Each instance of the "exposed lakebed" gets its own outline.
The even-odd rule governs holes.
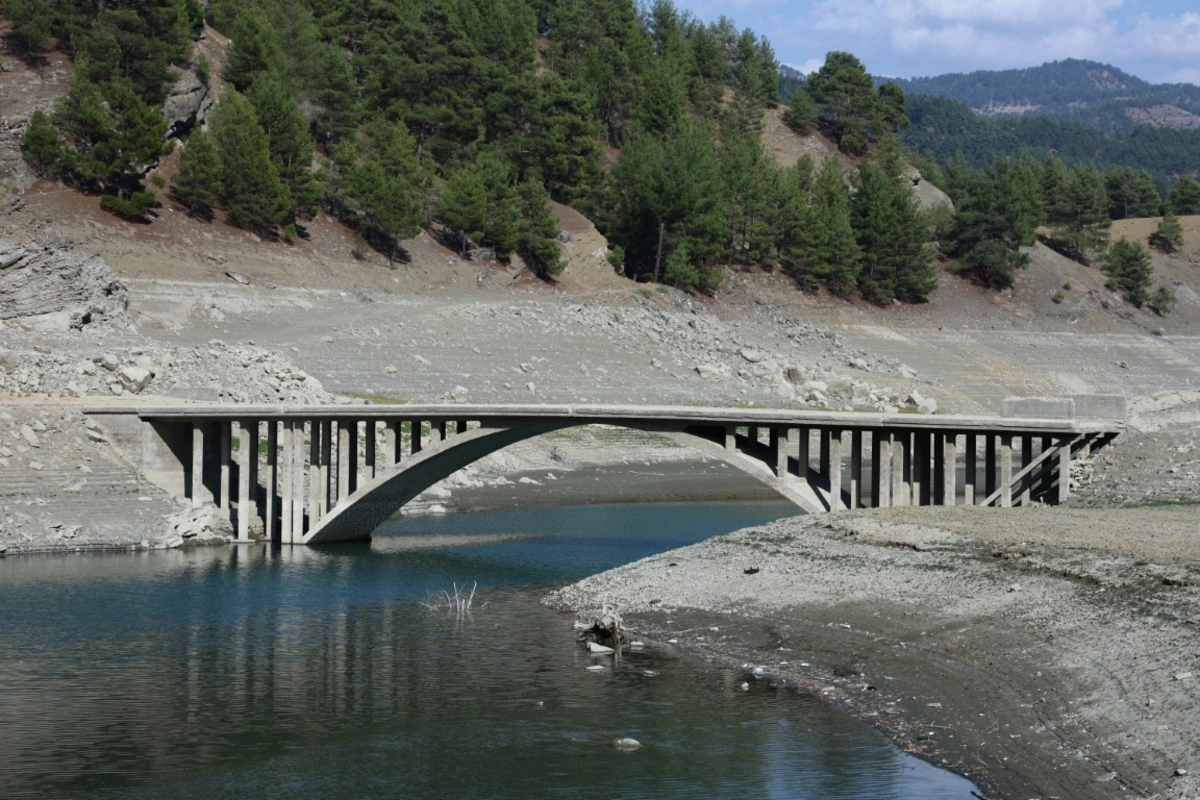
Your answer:
[[[751,502],[597,506],[406,519],[391,524],[372,544],[319,550],[250,548],[9,559],[0,563],[0,753],[0,795],[75,797],[291,797],[530,798],[535,797],[970,798],[971,784],[897,751],[873,730],[798,692],[679,656],[662,645],[614,657],[590,657],[574,643],[570,620],[538,605],[545,588],[677,546],[792,513],[785,503]],[[439,591],[478,583],[471,614],[462,619],[436,604]],[[633,752],[613,748],[610,741],[629,735],[643,744]]]

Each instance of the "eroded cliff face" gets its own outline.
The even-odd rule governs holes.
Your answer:
[[[96,324],[128,325],[128,289],[99,256],[82,254],[62,246],[21,246],[0,240],[0,321],[15,321],[25,327],[52,330],[62,330]]]

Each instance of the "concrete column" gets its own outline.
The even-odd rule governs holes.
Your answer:
[[[906,506],[911,504],[911,465],[910,438],[907,432],[893,433],[891,445],[892,453],[892,481],[891,502],[892,506]]]
[[[222,420],[217,423],[219,431],[220,461],[220,467],[217,505],[221,510],[229,512],[231,504],[231,434],[232,421]]]
[[[1054,490],[1054,478],[1055,466],[1052,456],[1043,461],[1038,468],[1040,479],[1038,492],[1039,500],[1045,503],[1050,503]],[[1052,439],[1047,436],[1042,436],[1040,444],[1039,456],[1052,449],[1053,445]]]
[[[811,429],[807,427],[802,427],[798,429],[797,440],[798,475],[800,480],[807,483],[809,479]]]
[[[250,456],[249,463],[249,469],[250,505],[248,509],[248,516],[258,517],[259,461],[260,435],[260,421],[253,420],[248,423],[246,434],[250,442],[249,451]]]
[[[1029,466],[1033,460],[1033,445],[1034,437],[1027,435],[1021,436],[1021,463],[1022,469]],[[1020,505],[1027,507],[1031,504],[1032,494],[1031,488],[1034,482],[1032,474],[1027,474],[1022,480],[1022,488],[1020,492]]]
[[[203,485],[205,437],[204,422],[196,421],[192,423],[192,448],[191,497],[193,506],[203,505],[205,492]]]
[[[274,419],[267,422],[267,450],[265,506],[264,512],[265,522],[265,534],[268,541],[275,542],[280,542],[279,525],[279,519],[276,511],[279,477],[279,443],[278,424]]]
[[[1060,449],[1058,455],[1058,479],[1057,502],[1062,505],[1070,496],[1071,439],[1067,438],[1060,441]]]
[[[431,420],[428,435],[428,440],[431,446],[435,445],[444,440],[445,424],[444,420]]]
[[[461,434],[467,432],[469,423],[468,420],[462,419],[456,421],[456,433]]]
[[[931,434],[932,473],[930,480],[930,505],[944,505],[945,478],[944,463],[945,456],[944,447],[945,433],[939,431]]]
[[[957,471],[957,433],[948,433],[944,435],[943,450],[943,495],[942,506],[956,506],[957,487],[956,483]]]
[[[279,527],[281,544],[292,544],[292,507],[294,500],[293,488],[292,484],[294,472],[292,463],[294,455],[293,440],[293,422],[289,419],[285,419],[282,424],[282,429],[279,449],[280,453],[279,460],[281,509]]]
[[[989,497],[994,494],[998,487],[997,470],[997,435],[989,433],[986,437],[985,452],[985,498]]]
[[[911,461],[912,505],[919,506],[926,504],[927,500],[927,482],[929,474],[929,460],[928,433],[924,431],[917,431],[912,434],[911,451]]]
[[[786,428],[786,438],[780,442],[780,446],[785,448],[789,458],[785,462],[786,471],[784,477],[790,478],[795,476],[799,472],[806,469],[806,466],[798,464],[796,472],[792,472],[790,463],[793,456],[798,452],[800,437],[800,430],[796,428]]]
[[[294,420],[293,425],[293,451],[292,462],[293,466],[292,543],[298,543],[302,541],[304,530],[305,492],[305,451],[306,447],[305,424],[303,420]]]
[[[350,430],[351,422],[342,418],[337,421],[338,431],[337,495],[337,502],[341,504],[350,493],[351,475],[355,468],[356,457],[352,450]]]
[[[257,429],[256,423],[248,422],[244,420],[239,422],[238,453],[237,463],[238,467],[237,531],[236,535],[238,541],[249,541],[250,500],[250,471],[252,459],[256,458],[256,452],[251,449],[251,428]]]
[[[727,451],[732,452],[736,450],[736,441],[737,431],[736,426],[731,425],[727,425],[725,429],[724,449]]]
[[[890,506],[891,473],[891,445],[890,436],[882,430],[876,429],[872,431],[871,442],[872,507],[885,508]]]
[[[336,428],[334,423],[330,420],[322,420],[319,424],[320,445],[318,499],[319,515],[323,516],[331,507],[330,496],[335,489],[331,482],[335,482],[334,474],[331,470],[333,454],[334,453],[332,439]]]
[[[347,430],[349,438],[348,447],[348,453],[349,457],[346,466],[348,482],[348,495],[357,491],[359,484],[359,472],[360,468],[359,455],[359,420],[352,420],[347,422]]]
[[[364,464],[366,480],[371,481],[375,478],[378,473],[377,456],[377,425],[375,420],[368,420],[365,424],[365,449]]]
[[[844,430],[831,431],[826,428],[823,432],[823,458],[827,463],[828,482],[830,495],[830,511],[838,510],[843,508],[841,489],[842,489],[842,464],[844,445]]]
[[[788,474],[789,451],[786,447],[786,430],[772,426],[770,430],[770,450],[774,457],[774,467],[777,478],[784,479]]]
[[[322,466],[324,422],[314,418],[310,421],[308,511],[309,527],[313,527],[324,514],[322,494],[324,488]]]
[[[965,445],[964,504],[969,505],[974,505],[976,501],[975,494],[975,488],[977,480],[977,434],[967,434]]]
[[[849,487],[849,508],[854,509],[859,508],[861,504],[862,470],[862,432],[859,428],[851,432],[851,445]]]
[[[384,442],[383,463],[385,467],[392,467],[400,461],[400,430],[398,429],[396,421],[388,421],[384,423]]]
[[[410,421],[410,428],[411,454],[420,453],[423,449],[423,432],[422,421],[415,419]]]
[[[392,465],[399,465],[403,459],[405,451],[403,436],[403,420],[395,419],[388,422],[388,428],[391,432],[391,437],[392,447],[390,451],[391,455]]]
[[[1001,492],[1000,507],[1005,508],[1012,507],[1013,502],[1012,481],[1012,436],[1004,435],[1000,437],[999,468],[999,477]]]

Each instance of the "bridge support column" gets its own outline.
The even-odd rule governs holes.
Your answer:
[[[341,503],[351,492],[351,476],[355,469],[356,455],[352,452],[351,423],[344,419],[337,420],[338,435],[337,484],[337,502]]]
[[[285,544],[291,544],[292,502],[292,483],[293,471],[291,462],[293,457],[292,436],[292,420],[284,420],[281,427],[279,450],[279,489],[280,497],[279,542]]]
[[[797,473],[801,481],[809,484],[811,435],[811,428],[807,427],[800,427],[797,432]]]
[[[842,468],[844,444],[843,437],[845,432],[841,430],[835,430],[823,429],[823,461],[826,466],[826,474],[828,479],[830,511],[836,511],[844,508],[842,493]]]
[[[1021,463],[1022,471],[1029,467],[1033,460],[1033,449],[1034,437],[1027,435],[1021,437]],[[1026,474],[1022,480],[1019,497],[1021,505],[1026,507],[1030,505],[1032,497],[1032,487],[1035,482],[1032,474]]]
[[[278,425],[276,421],[272,420],[266,423],[267,439],[266,481],[265,490],[264,523],[265,535],[268,541],[279,542],[279,523],[276,511],[278,492],[279,468]]]
[[[892,433],[892,483],[891,500],[893,506],[906,506],[911,504],[911,460],[910,439],[908,432]]]
[[[249,525],[251,513],[250,493],[251,489],[250,475],[252,461],[256,460],[256,452],[253,448],[251,430],[257,430],[256,423],[244,420],[239,422],[239,431],[237,455],[238,477],[238,489],[236,519],[236,539],[241,542],[249,541]]]
[[[1003,434],[1000,438],[1000,451],[999,478],[1001,491],[1000,504],[1002,508],[1012,507],[1013,503],[1012,470],[1012,436]]]
[[[968,433],[965,438],[964,493],[964,505],[976,505],[975,490],[977,479],[977,435]]]
[[[891,442],[890,435],[879,429],[871,431],[871,444],[872,506],[878,508],[890,507],[891,473]]]
[[[861,502],[862,472],[862,457],[863,435],[861,429],[854,429],[851,433],[851,443],[848,508],[855,509],[860,508]]]
[[[232,435],[231,431],[232,421],[222,420],[217,423],[219,434],[219,480],[217,502],[218,508],[228,513],[231,508],[231,441]]]
[[[411,447],[410,454],[415,455],[423,450],[423,431],[422,424],[420,420],[415,419],[410,422],[410,441]]]
[[[377,423],[373,420],[368,420],[365,424],[365,449],[364,462],[365,476],[368,481],[372,480],[377,476],[379,471],[377,461]]]
[[[985,489],[984,496],[989,497],[996,492],[998,485],[997,470],[998,466],[997,435],[988,433],[986,437],[985,450]]]
[[[912,494],[911,505],[920,506],[925,504],[929,471],[928,464],[929,457],[928,434],[922,431],[917,431],[912,433],[912,469]]]
[[[203,485],[205,439],[204,422],[198,421],[192,424],[192,460],[190,488],[191,498],[193,506],[200,506],[204,501],[205,491]]]
[[[331,507],[330,501],[332,474],[331,470],[333,453],[332,438],[335,428],[332,422],[328,420],[323,420],[319,422],[320,453],[318,467],[318,503],[319,513],[322,517]]]
[[[324,513],[322,496],[323,480],[321,463],[323,454],[322,444],[324,423],[314,418],[310,423],[308,507],[308,513],[309,527],[314,526]]]
[[[944,435],[943,448],[943,483],[942,506],[952,506],[956,505],[957,488],[956,484],[957,470],[957,433],[948,433]]]
[[[1058,456],[1058,476],[1057,501],[1060,505],[1070,498],[1070,470],[1072,441],[1064,438],[1060,444]]]
[[[293,497],[292,512],[291,543],[295,544],[301,542],[303,537],[305,505],[305,465],[306,425],[303,420],[294,420],[293,425],[292,482]]]

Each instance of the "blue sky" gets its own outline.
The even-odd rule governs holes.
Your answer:
[[[770,40],[780,61],[808,71],[819,67],[829,50],[844,50],[856,54],[873,74],[900,77],[1025,67],[1071,57],[1106,62],[1152,82],[1186,82],[1200,84],[1200,2],[1193,0],[728,0],[675,0],[677,6],[708,22],[727,15],[741,28],[749,27]]]

